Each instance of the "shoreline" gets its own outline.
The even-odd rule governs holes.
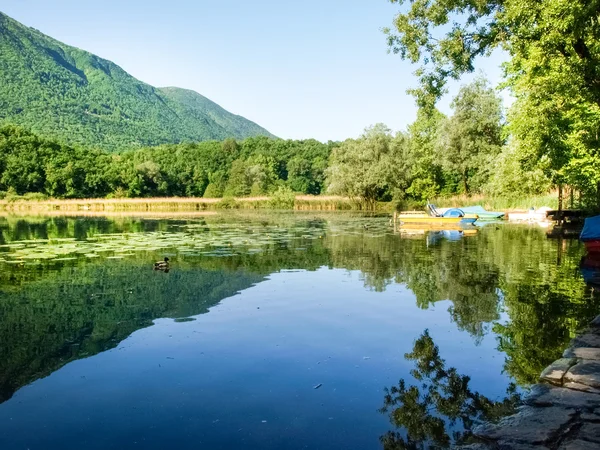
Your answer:
[[[520,449],[536,449],[583,450],[600,448],[600,314],[591,323],[588,328],[572,340],[562,356],[543,371],[538,382],[524,399],[524,403],[515,414],[504,418],[497,424],[485,423],[475,427],[473,433],[476,443],[457,448],[464,450]]]
[[[276,198],[265,196],[230,198],[165,197],[107,199],[103,198],[30,200],[20,199],[14,201],[0,200],[0,212],[9,213],[41,213],[45,212],[58,213],[103,213],[110,212],[131,213],[150,212],[155,213],[212,211],[216,210],[255,209],[320,210],[328,211],[345,210],[361,210],[360,204],[347,197],[335,196],[321,196],[297,195],[294,199],[293,207],[278,207]],[[384,210],[388,204],[379,204],[384,206]]]

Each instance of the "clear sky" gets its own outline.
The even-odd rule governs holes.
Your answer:
[[[388,52],[382,28],[390,25],[399,7],[384,0],[305,0],[294,2],[275,0],[235,1],[207,0],[107,0],[97,1],[67,0],[3,0],[0,6],[2,12],[63,42],[84,49],[116,63],[138,79],[157,87],[174,86],[195,90],[232,112],[253,120],[281,138],[314,138],[324,141],[357,137],[366,126],[382,121],[394,130],[402,130],[415,119],[416,109],[413,99],[404,92],[408,87],[416,85],[415,67]],[[502,54],[498,52],[490,58],[480,60],[478,66],[495,85],[500,81]],[[461,83],[452,83],[449,96],[440,102],[442,112],[449,112],[449,101]]]

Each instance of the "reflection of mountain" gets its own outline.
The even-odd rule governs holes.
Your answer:
[[[403,239],[390,233],[386,219],[370,219],[368,230],[363,227],[364,219],[355,219],[342,215],[325,215],[326,221],[310,213],[306,218],[290,216],[214,217],[201,221],[73,219],[0,220],[0,244],[22,240],[70,238],[88,239],[100,234],[139,235],[143,232],[163,233],[167,236],[177,236],[168,251],[176,254],[174,268],[169,274],[153,273],[150,263],[164,255],[162,250],[152,250],[150,245],[123,260],[89,259],[80,255],[77,260],[49,262],[35,266],[3,264],[0,275],[0,401],[10,397],[19,387],[48,374],[70,361],[114,347],[133,332],[160,317],[181,317],[203,313],[221,300],[262,280],[266,275],[285,269],[314,269],[324,266],[361,271],[366,288],[383,291],[390,283],[404,283],[414,294],[418,305],[424,309],[440,301],[450,301],[449,312],[458,328],[480,340],[492,327],[499,338],[500,349],[506,353],[506,369],[520,384],[534,382],[543,368],[559,357],[572,334],[594,317],[600,307],[600,298],[579,277],[580,246],[575,242],[547,240],[541,230],[525,227],[484,228],[475,236],[456,241],[442,240],[429,248],[425,239]],[[190,248],[185,232],[198,241],[201,233],[224,251],[211,256]],[[500,312],[506,312],[510,320],[499,324]],[[235,239],[243,243],[238,247],[230,242]]]
[[[68,268],[23,286],[19,291],[3,291],[0,313],[0,402],[7,400],[20,387],[49,374],[70,361],[95,354],[114,347],[133,332],[151,324],[153,319],[161,317],[182,317],[204,313],[223,299],[262,280],[261,276],[240,271],[174,270],[167,274],[153,272],[150,265],[137,262],[110,261],[110,264],[94,263]]]

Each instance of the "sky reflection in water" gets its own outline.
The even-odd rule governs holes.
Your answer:
[[[551,241],[537,228],[507,226],[484,228],[475,235],[456,240],[394,234],[385,219],[342,216],[286,215],[280,217],[214,218],[203,221],[112,221],[52,219],[35,223],[1,222],[3,245],[46,235],[52,248],[27,243],[32,252],[52,253],[58,238],[73,237],[73,229],[79,230],[75,247],[81,251],[74,260],[46,260],[38,264],[4,264],[1,280],[0,329],[2,358],[0,364],[0,447],[4,449],[209,448],[315,448],[382,449],[381,437],[391,430],[405,437],[407,431],[378,410],[384,405],[385,391],[404,379],[407,385],[419,385],[411,372],[416,362],[404,358],[427,328],[446,366],[470,377],[469,389],[493,400],[503,400],[512,381],[526,387],[546,364],[559,356],[570,335],[598,311],[599,298],[583,282],[577,268],[583,249],[575,242]],[[138,248],[109,249],[99,257],[85,257],[90,245],[107,239],[103,235],[116,233],[115,240],[123,239],[125,231]],[[172,269],[168,274],[151,271],[152,262],[165,254],[172,255]],[[8,246],[3,259],[7,260],[19,249]],[[460,423],[447,427],[447,433],[461,429]],[[174,322],[175,317],[191,317],[196,320]],[[154,244],[140,244],[146,235]]]

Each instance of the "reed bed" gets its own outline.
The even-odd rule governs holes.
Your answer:
[[[95,215],[99,213],[134,213],[142,215],[146,213],[200,212],[213,210],[241,209],[291,209],[292,204],[283,208],[279,206],[272,197],[264,196],[227,198],[196,198],[190,197],[136,198],[104,199],[95,198],[89,199],[32,199],[0,200],[0,211],[10,213],[53,213],[57,215]],[[294,198],[293,209],[298,210],[320,210],[324,211],[343,210],[356,210],[361,209],[360,204],[347,198],[338,196],[321,196],[299,195]]]

